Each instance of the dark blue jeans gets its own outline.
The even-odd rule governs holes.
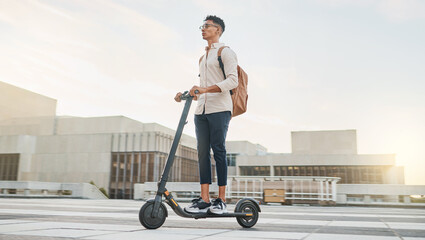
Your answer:
[[[218,181],[218,186],[227,186],[227,166],[225,142],[226,137],[231,116],[231,111],[224,111],[226,112],[221,112],[209,114],[195,115],[195,123],[196,129],[197,145],[199,164],[200,184],[211,184],[212,182],[210,149],[212,149],[214,154],[214,159],[216,163],[216,169]]]

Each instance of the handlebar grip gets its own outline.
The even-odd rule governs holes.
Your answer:
[[[180,97],[181,100],[186,100],[190,98],[193,98],[193,96],[190,96],[189,91],[185,91]],[[199,94],[199,91],[197,90],[195,90],[195,94]]]

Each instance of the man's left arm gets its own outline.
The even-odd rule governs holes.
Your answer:
[[[221,55],[224,67],[225,75],[226,73],[226,78],[222,81],[216,84],[221,90],[221,92],[223,92],[228,91],[237,87],[238,85],[238,79],[237,66],[238,64],[237,57],[234,51],[229,48],[224,48]]]

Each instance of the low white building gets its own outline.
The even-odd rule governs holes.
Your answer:
[[[236,159],[236,175],[251,176],[317,176],[340,177],[339,183],[347,184],[404,184],[404,167],[395,165],[395,154],[358,154],[357,149],[356,130],[337,130],[335,131],[312,131],[292,132],[292,153],[245,155],[238,155]]]
[[[106,188],[112,198],[132,198],[134,184],[149,181],[158,181],[169,151],[175,131],[155,123],[144,123],[122,116],[98,117],[85,118],[79,117],[57,117],[55,112],[56,106],[56,100],[1,82],[0,94],[1,98],[0,119],[0,180],[56,182],[94,182],[97,186]],[[192,136],[183,135],[176,154],[175,163],[170,175],[170,181],[198,181],[199,177],[197,163],[196,141]]]
[[[93,182],[107,190],[111,198],[133,198],[135,183],[157,182],[161,174],[171,146],[175,131],[155,123],[144,123],[122,116],[94,117],[89,118],[75,117],[56,117],[56,100],[8,84],[0,83],[0,181],[31,181],[68,183]],[[229,177],[254,176],[266,176],[275,178],[281,176],[315,176],[340,177],[340,184],[361,184],[355,188],[365,188],[365,184],[404,184],[404,167],[395,166],[395,154],[357,154],[356,130],[343,130],[341,131],[320,131],[292,132],[292,153],[268,153],[264,146],[246,141],[226,141],[229,170]],[[175,162],[169,180],[176,182],[198,182],[199,178],[197,162],[196,139],[183,134],[176,156]],[[358,197],[360,191],[351,192],[347,190],[346,199]]]

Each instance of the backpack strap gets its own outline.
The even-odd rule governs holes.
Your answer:
[[[229,46],[222,46],[224,47],[220,47],[217,54],[219,63],[219,65],[223,73],[224,79],[226,79],[225,70],[224,71],[224,66],[221,56],[221,54],[224,48],[226,48]],[[231,90],[229,90],[231,95],[233,95],[233,91]]]
[[[205,55],[202,55],[199,60],[199,65],[200,65],[202,60],[204,56]],[[200,77],[200,73],[199,72],[198,77]]]
[[[217,54],[219,63],[219,65],[223,73],[224,79],[226,79],[225,71],[224,70],[224,66],[221,56],[221,54],[224,48],[228,47],[226,46],[222,46],[224,47],[220,47]]]

